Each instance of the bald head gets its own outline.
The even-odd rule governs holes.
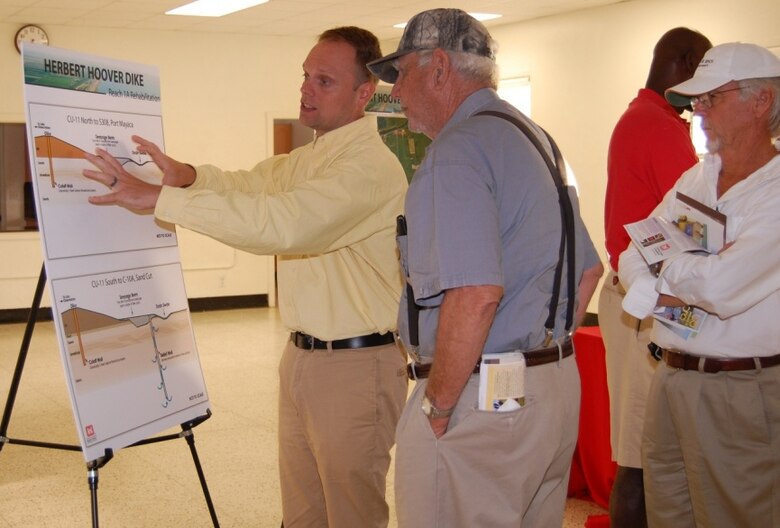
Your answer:
[[[666,89],[683,82],[691,78],[703,56],[712,46],[711,42],[699,32],[683,27],[679,27],[667,31],[659,40],[654,49],[653,59],[645,87],[652,90],[663,96]]]

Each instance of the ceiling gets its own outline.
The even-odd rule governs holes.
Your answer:
[[[165,11],[184,4],[189,0],[0,0],[0,22],[20,26],[31,23],[50,30],[55,26],[86,28],[123,28],[141,30],[215,32],[276,36],[280,35],[314,37],[327,28],[343,25],[357,25],[371,30],[382,40],[400,38],[402,30],[393,28],[393,24],[406,21],[417,12],[442,6],[442,0],[271,0],[267,3],[219,18],[213,18],[163,15]],[[473,12],[501,13],[503,17],[484,23],[489,27],[604,5],[627,0],[449,0],[445,5]]]

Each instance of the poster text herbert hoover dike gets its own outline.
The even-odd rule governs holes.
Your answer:
[[[144,75],[140,73],[82,64],[52,59],[44,59],[44,71],[52,74],[113,83],[136,87],[144,87]],[[154,101],[160,100],[158,96],[132,90],[117,90],[109,88],[108,95],[116,97],[126,97]]]

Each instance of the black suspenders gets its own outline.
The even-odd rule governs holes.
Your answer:
[[[575,297],[575,241],[574,214],[566,183],[565,172],[565,165],[560,152],[552,137],[543,130],[550,144],[555,158],[553,162],[537,136],[528,125],[511,115],[495,111],[481,111],[474,116],[486,115],[501,118],[513,124],[522,131],[539,152],[546,164],[556,185],[561,213],[562,229],[558,261],[555,272],[553,290],[550,302],[548,318],[545,323],[545,339],[544,346],[548,346],[554,337],[555,319],[560,292],[564,258],[567,262],[567,288],[568,292],[565,331],[569,334],[573,325]],[[419,346],[419,314],[420,308],[415,302],[413,290],[407,276],[407,310],[410,346]],[[397,219],[397,235],[402,236],[407,234],[405,217],[401,214]]]
[[[520,129],[537,149],[545,162],[555,183],[558,193],[562,224],[562,229],[558,263],[556,267],[555,279],[548,317],[545,323],[545,330],[546,334],[545,347],[552,340],[555,324],[555,317],[560,291],[563,261],[567,256],[567,284],[568,294],[565,331],[569,333],[573,325],[575,294],[575,243],[574,214],[565,179],[565,164],[559,149],[550,135],[542,129],[549,142],[555,157],[555,162],[552,161],[536,135],[527,125],[514,116],[496,111],[483,111],[474,115],[487,115],[501,118],[513,124]]]

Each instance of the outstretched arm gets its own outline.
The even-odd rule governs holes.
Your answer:
[[[113,156],[103,149],[98,148],[94,154],[85,153],[85,158],[96,166],[98,170],[84,169],[83,176],[108,186],[111,193],[88,197],[89,202],[96,205],[119,205],[130,209],[142,211],[155,208],[162,186],[148,183],[134,176],[124,169],[122,165]]]
[[[89,198],[90,203],[98,205],[118,205],[135,210],[145,210],[154,209],[161,190],[161,185],[157,185],[146,182],[129,173],[116,158],[103,149],[98,148],[95,154],[85,153],[85,158],[93,164],[99,170],[87,169],[83,171],[84,176],[95,181],[102,183],[111,189],[110,193]],[[163,173],[162,184],[177,187],[185,187],[193,183],[195,179],[195,171],[191,166],[177,161],[164,154],[156,144],[138,136],[131,136],[138,145],[138,151],[149,155]]]
[[[174,187],[186,187],[192,184],[196,177],[195,169],[190,165],[177,161],[163,153],[156,144],[141,137],[135,135],[131,137],[138,145],[137,150],[141,153],[148,154],[163,173],[163,177],[162,184]]]

